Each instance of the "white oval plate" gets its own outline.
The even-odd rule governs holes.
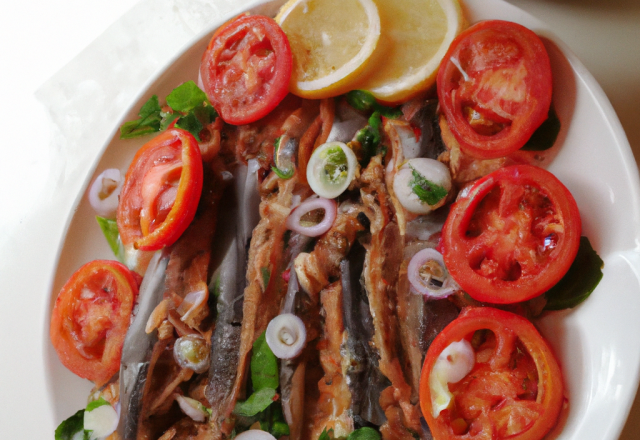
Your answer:
[[[637,315],[640,310],[640,188],[637,168],[622,128],[608,100],[594,79],[564,44],[542,23],[521,10],[500,0],[466,0],[465,5],[470,22],[488,19],[501,19],[518,22],[543,36],[551,58],[554,77],[554,100],[559,117],[563,124],[559,139],[562,146],[548,168],[571,190],[581,211],[584,232],[605,262],[604,277],[589,299],[573,310],[548,314],[536,324],[554,348],[562,366],[570,400],[570,409],[559,439],[586,439],[613,440],[619,436],[636,392],[640,367],[640,322]],[[94,214],[85,197],[80,197],[77,209],[72,212],[53,277],[48,309],[52,309],[56,294],[71,274],[83,264],[93,259],[114,258],[94,219]],[[53,419],[58,423],[85,405],[92,384],[73,375],[61,365],[48,339],[48,318],[42,325],[46,380]],[[196,80],[199,62],[212,30],[234,15],[229,14],[211,25],[208,35],[196,40],[184,52],[177,55],[131,108],[125,120],[135,118],[139,108],[153,93],[163,99],[174,87],[187,80]],[[113,138],[108,140],[85,187],[105,168],[116,167],[124,171],[138,148],[147,140],[118,140],[117,129],[123,121],[114,121]],[[274,15],[283,0],[272,2],[253,2],[253,12]]]

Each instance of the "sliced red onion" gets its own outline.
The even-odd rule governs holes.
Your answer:
[[[250,429],[252,430],[245,431],[235,437],[235,440],[276,440],[276,438],[268,432],[260,430]]]
[[[98,215],[107,218],[115,218],[118,204],[118,198],[124,181],[123,177],[118,169],[112,168],[103,171],[94,181],[89,190],[88,199],[92,207]]]
[[[175,394],[175,398],[184,414],[185,414],[195,421],[198,422],[203,422],[207,419],[208,414],[204,405],[197,400],[179,394]]]
[[[316,198],[314,197],[304,201],[290,213],[286,223],[286,227],[291,230],[310,237],[316,237],[322,235],[330,229],[336,219],[337,211],[337,205],[335,201],[321,197]],[[318,223],[311,226],[306,226],[301,224],[301,219],[305,214],[318,209],[324,209],[324,218]]]
[[[292,359],[299,355],[306,344],[306,330],[303,321],[295,315],[290,313],[283,313],[271,320],[266,329],[266,341],[275,356],[281,359]]]
[[[445,266],[442,255],[434,249],[430,248],[426,248],[415,254],[411,260],[408,267],[408,277],[412,287],[418,292],[428,297],[436,299],[447,297],[460,288],[448,273]]]
[[[117,409],[109,404],[104,404],[90,411],[85,411],[83,421],[84,429],[91,432],[90,439],[93,440],[106,437],[113,433],[117,428],[119,420],[119,404]]]
[[[205,339],[201,336],[196,334],[191,334],[180,337],[176,340],[174,346],[174,359],[181,367],[190,369],[198,373],[204,373],[209,367],[209,348],[206,343]]]

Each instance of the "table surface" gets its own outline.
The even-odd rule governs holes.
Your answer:
[[[50,196],[50,174],[56,155],[55,140],[61,135],[47,122],[50,117],[43,103],[43,84],[48,84],[62,68],[67,69],[89,44],[121,21],[124,13],[129,17],[128,25],[145,29],[145,14],[140,5],[150,0],[111,0],[107,2],[89,2],[81,0],[27,0],[13,3],[0,17],[1,55],[4,105],[0,105],[0,126],[3,130],[3,159],[0,164],[0,255],[16,255],[9,261],[0,261],[0,284],[5,289],[0,298],[0,309],[3,313],[37,309],[40,317],[45,311],[21,294],[21,283],[41,267],[52,267],[56,254],[39,254],[33,247],[33,239],[27,247],[22,233],[33,224],[39,201]],[[529,12],[543,21],[575,52],[602,87],[612,104],[625,130],[636,160],[640,165],[640,96],[640,2],[634,0],[508,0],[513,4]],[[35,389],[46,387],[41,373],[43,357],[42,347],[29,341],[42,336],[29,334],[23,339],[16,337],[16,329],[0,327],[4,337],[1,343],[0,370],[4,373],[2,381],[3,401],[12,401],[17,411],[0,411],[0,431],[16,432],[21,426],[29,438],[51,438],[51,415],[39,413],[19,383],[9,383],[9,372],[19,368],[27,371],[19,377],[33,377]],[[197,27],[202,18],[196,9],[185,15],[176,13],[183,8],[231,8],[235,0],[155,0],[167,8],[167,15],[179,15],[185,35]],[[640,432],[640,396],[637,396],[620,440],[637,439]],[[39,218],[39,238],[58,237],[65,226],[64,219],[50,222]],[[147,60],[150,65],[161,62],[172,49],[170,39],[164,43],[164,50],[152,55],[159,58]],[[139,17],[132,17],[131,8],[141,12]],[[130,72],[150,77],[152,72]],[[73,176],[73,166],[67,172]],[[156,25],[163,26],[161,19]]]

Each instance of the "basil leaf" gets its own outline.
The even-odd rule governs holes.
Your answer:
[[[328,432],[326,429],[326,427],[325,427],[322,432],[318,439],[319,440],[332,440],[333,438],[333,429],[330,429]]]
[[[543,151],[553,147],[561,128],[561,123],[552,105],[549,110],[547,119],[538,127],[527,142],[522,148],[523,150],[532,151]]]
[[[55,440],[72,440],[75,435],[79,432],[84,431],[84,414],[85,410],[81,409],[73,415],[62,422],[60,424],[55,431]],[[89,434],[86,430],[83,435],[84,440],[89,440]]]
[[[184,113],[188,113],[197,107],[202,106],[206,101],[208,104],[208,99],[205,93],[198,87],[194,81],[187,81],[174,89],[167,97],[166,100],[167,104],[174,110]]]
[[[276,390],[272,388],[263,388],[255,392],[245,401],[236,403],[234,410],[233,409],[234,414],[241,416],[248,417],[254,416],[264,410],[273,403],[276,395]]]
[[[125,122],[120,129],[120,138],[123,139],[135,138],[146,134],[159,131],[162,119],[161,114],[161,109],[157,95],[153,95],[141,108],[138,114],[139,119],[132,121]]]
[[[111,404],[107,401],[101,396],[99,399],[89,402],[85,410],[85,411],[90,412],[97,408],[101,407],[102,406],[109,405]]]
[[[201,139],[199,135],[202,129],[204,128],[202,124],[198,119],[193,112],[186,115],[187,116],[180,117],[175,125],[178,128],[180,128],[189,132],[195,137],[198,142],[201,142]]]
[[[354,431],[348,435],[347,440],[380,440],[381,436],[375,429],[368,427],[363,427]]]
[[[426,203],[431,206],[435,205],[449,194],[445,188],[430,181],[412,167],[412,179],[409,183],[412,191],[417,195],[421,202]]]
[[[604,266],[604,262],[595,251],[587,237],[582,236],[580,240],[580,246],[576,258],[563,278],[553,287],[544,294],[547,302],[543,310],[560,310],[575,307],[586,299],[596,287],[599,283],[603,275],[602,270]]]
[[[266,388],[271,389],[277,389],[279,385],[278,361],[266,341],[265,333],[263,332],[256,340],[253,345],[252,355],[250,364],[253,389],[256,392]]]
[[[116,257],[118,261],[124,264],[124,249],[120,240],[120,238],[116,220],[104,218],[96,215],[96,220],[111,249]]]

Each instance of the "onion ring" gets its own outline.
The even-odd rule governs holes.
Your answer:
[[[459,290],[459,286],[455,282],[446,269],[442,254],[431,248],[426,248],[415,254],[408,265],[408,277],[412,287],[418,292],[430,298],[437,299],[444,298]],[[426,274],[420,274],[423,270],[427,272]],[[426,265],[431,262],[429,266]],[[434,281],[437,281],[437,285]]]
[[[292,211],[286,221],[286,227],[291,230],[310,237],[317,237],[327,232],[333,224],[337,215],[337,203],[333,200],[321,197],[307,199],[303,202]],[[302,217],[306,214],[317,209],[324,209],[324,215],[323,220],[312,226],[305,226],[300,223]]]

